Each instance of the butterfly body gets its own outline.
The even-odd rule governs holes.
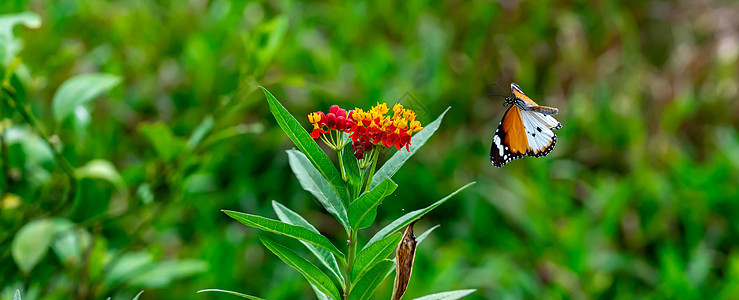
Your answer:
[[[514,97],[506,97],[505,102],[509,107],[499,125],[493,138],[490,155],[492,164],[497,167],[501,167],[511,161],[527,155],[537,157],[544,156],[551,152],[557,140],[556,135],[552,130],[560,129],[562,124],[550,116],[558,113],[558,109],[546,106],[540,106],[523,93],[518,84],[512,83],[511,87]]]

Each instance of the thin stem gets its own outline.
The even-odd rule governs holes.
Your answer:
[[[372,160],[370,164],[370,172],[368,177],[367,180],[365,188],[365,192],[369,191],[371,187],[371,183],[374,175],[377,164],[377,161],[379,156],[379,152],[380,152],[376,146],[372,151]]]
[[[349,238],[347,259],[346,278],[346,287],[344,291],[344,299],[347,299],[350,292],[352,288],[352,283],[351,272],[355,258],[356,254],[357,236],[357,230],[352,228]]]
[[[339,164],[339,167],[341,171],[342,179],[345,181],[349,180],[348,179],[348,177],[345,171],[344,165],[343,162],[343,153],[342,155],[343,149],[337,151]]]
[[[325,134],[320,134],[321,139],[323,140],[325,144],[330,146],[331,144],[325,136]]]
[[[76,193],[77,180],[74,169],[71,165],[54,146],[53,144],[42,129],[28,106],[20,104],[16,99],[14,93],[5,86],[3,86],[2,90],[4,97],[8,102],[8,106],[15,108],[20,113],[23,118],[37,133],[48,146],[52,152],[57,163],[69,179],[69,186],[65,198],[55,212],[58,212],[63,209],[66,205],[72,201]]]

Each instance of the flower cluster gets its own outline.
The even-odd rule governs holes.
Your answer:
[[[379,103],[366,112],[358,108],[350,112],[349,119],[355,121],[355,125],[350,136],[352,140],[352,146],[355,151],[356,158],[362,158],[367,151],[372,149],[372,145],[382,145],[386,147],[390,147],[394,146],[400,151],[404,146],[408,152],[412,134],[419,131],[423,128],[419,121],[415,120],[416,115],[412,110],[404,109],[401,104],[395,104],[393,108],[393,116],[385,115],[390,111],[385,103]]]
[[[336,150],[343,148],[341,132],[345,132],[350,133],[355,124],[354,120],[348,119],[347,111],[336,105],[331,106],[328,115],[320,111],[309,114],[308,119],[314,126],[310,136],[316,139],[320,137],[332,148]],[[337,135],[331,134],[332,130],[338,133]],[[327,138],[326,135],[330,135]]]
[[[423,128],[420,122],[416,120],[416,114],[412,110],[406,109],[400,104],[394,104],[391,116],[386,114],[390,111],[385,103],[378,103],[367,112],[359,108],[347,112],[336,105],[331,106],[329,113],[317,112],[308,115],[309,120],[314,126],[310,136],[315,139],[320,137],[331,147],[338,150],[343,148],[341,133],[350,133],[351,144],[354,154],[358,159],[362,159],[379,145],[386,147],[395,147],[399,150],[405,147],[408,152],[412,134],[419,131]],[[340,133],[336,135],[332,134],[332,130]]]

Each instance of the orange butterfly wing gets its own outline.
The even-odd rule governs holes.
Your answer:
[[[490,156],[491,162],[495,167],[500,167],[513,160],[521,158],[527,153],[529,149],[524,127],[520,114],[520,109],[514,105],[507,110],[496,131],[492,141]]]

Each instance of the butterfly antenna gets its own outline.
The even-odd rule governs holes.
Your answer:
[[[507,91],[500,86],[497,82],[493,83],[507,96],[505,97],[509,97]]]

